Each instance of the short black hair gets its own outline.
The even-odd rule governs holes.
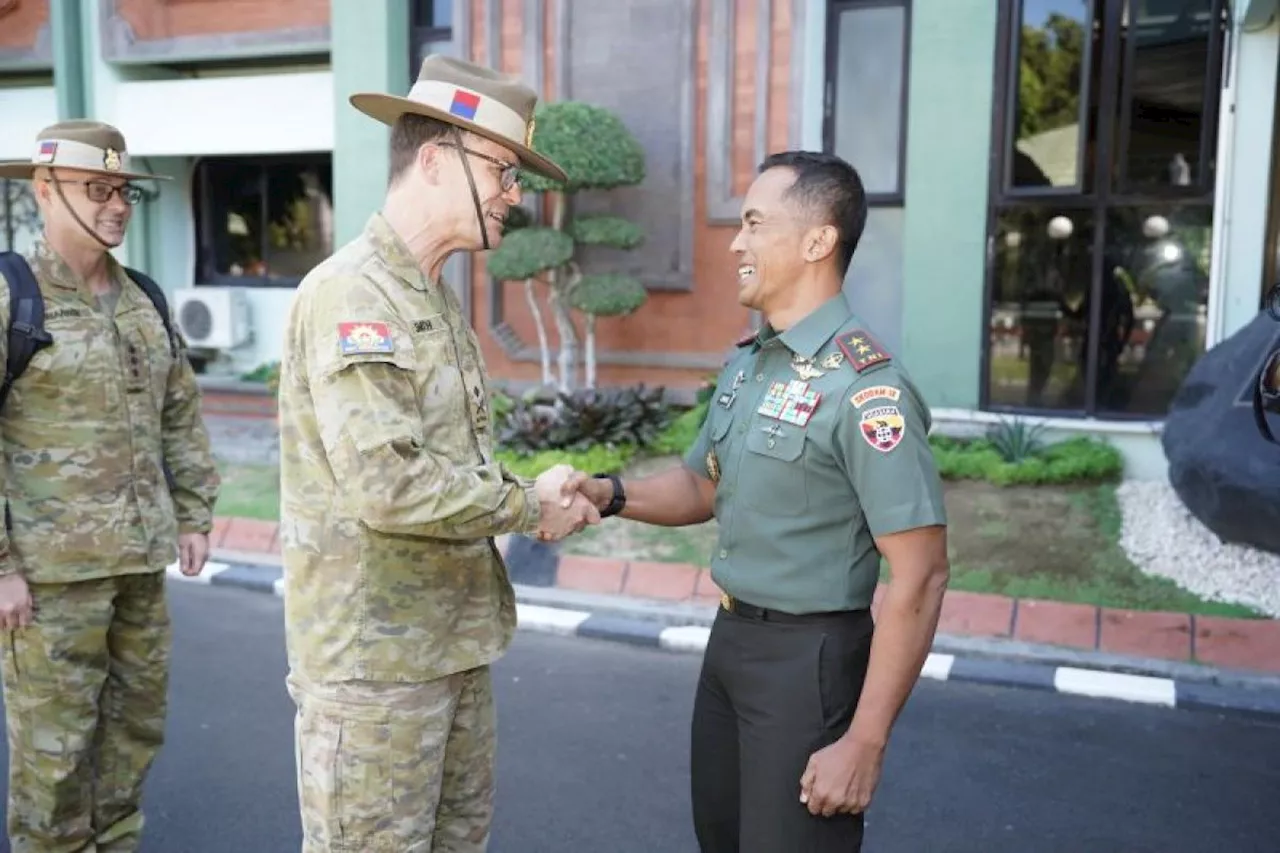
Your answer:
[[[858,171],[845,160],[833,154],[809,151],[783,151],[771,155],[761,162],[758,170],[760,174],[774,168],[790,168],[796,175],[794,184],[787,190],[786,197],[794,199],[807,210],[836,228],[839,235],[837,260],[841,276],[846,274],[865,227],[867,216],[867,200],[864,186]]]

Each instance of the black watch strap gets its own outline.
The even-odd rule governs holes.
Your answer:
[[[600,513],[602,518],[616,515],[622,511],[626,503],[625,493],[620,478],[614,474],[598,473],[593,476],[597,479],[607,479],[611,481],[613,486],[613,495],[610,502]]]

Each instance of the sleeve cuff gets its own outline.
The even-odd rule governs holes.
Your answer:
[[[521,510],[520,525],[517,532],[523,534],[533,534],[537,532],[541,521],[541,505],[536,492],[536,484],[531,481],[520,486],[520,491],[523,495],[524,505]]]
[[[939,525],[945,526],[947,522],[945,507],[941,502],[923,501],[921,502],[896,506],[883,511],[867,515],[868,526],[872,535],[877,537],[889,535],[923,527]]]

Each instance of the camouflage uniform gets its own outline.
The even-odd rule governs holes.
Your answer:
[[[516,623],[514,594],[493,535],[536,531],[541,513],[532,485],[494,460],[485,372],[477,340],[449,288],[426,280],[408,249],[378,213],[360,236],[310,273],[299,286],[288,321],[280,377],[281,506],[290,691],[297,704],[298,781],[306,851],[483,851],[493,808],[494,714],[488,666],[509,644]]]
[[[6,537],[0,533],[0,574],[23,573],[34,601],[33,624],[6,637],[3,674],[10,759],[8,825],[14,851],[137,851],[143,823],[139,802],[144,779],[164,739],[170,634],[164,583],[166,566],[175,558],[178,532],[209,532],[219,482],[201,417],[199,391],[186,358],[172,356],[164,323],[146,296],[108,255],[116,292],[99,299],[46,244],[39,243],[28,256],[45,300],[45,325],[55,344],[37,353],[13,388],[0,419],[5,464],[0,475],[13,523]],[[8,327],[8,288],[0,279],[0,328]],[[0,333],[0,363],[6,358],[7,338]],[[166,465],[173,477],[172,493],[166,482]]]

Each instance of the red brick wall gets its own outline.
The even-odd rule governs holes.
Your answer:
[[[659,354],[671,351],[704,353],[717,358],[748,328],[749,313],[736,302],[736,263],[728,250],[736,227],[706,225],[705,116],[707,93],[709,2],[699,0],[698,9],[695,151],[695,223],[692,291],[685,292],[651,292],[645,305],[631,317],[601,320],[597,327],[597,354],[623,350]],[[738,4],[733,105],[732,163],[735,191],[742,194],[754,175],[754,128],[757,85],[755,55],[757,18],[755,2]],[[773,40],[769,86],[768,144],[771,150],[787,146],[791,15],[788,2],[774,3]],[[489,280],[481,258],[474,268],[472,287],[472,319],[479,332],[491,373],[500,378],[537,381],[541,373],[537,362],[512,362],[488,331]],[[599,365],[600,384],[645,384],[690,389],[697,387],[712,370]],[[523,0],[501,0],[502,21],[497,54],[502,71],[519,74],[523,63]],[[527,345],[537,348],[536,328],[526,302],[522,283],[510,283],[504,288],[503,317]],[[554,45],[555,0],[546,1],[543,97],[555,99],[556,60]],[[471,57],[484,61],[486,38],[480,3],[473,7]],[[554,324],[544,308],[544,317],[553,352],[558,346]],[[538,284],[540,302],[546,289]]]
[[[130,25],[139,40],[162,40],[180,36],[210,35],[265,31],[297,27],[326,26],[330,20],[330,0],[116,0],[117,13]]]
[[[33,47],[40,28],[49,21],[49,0],[0,0],[0,49],[28,49]]]

